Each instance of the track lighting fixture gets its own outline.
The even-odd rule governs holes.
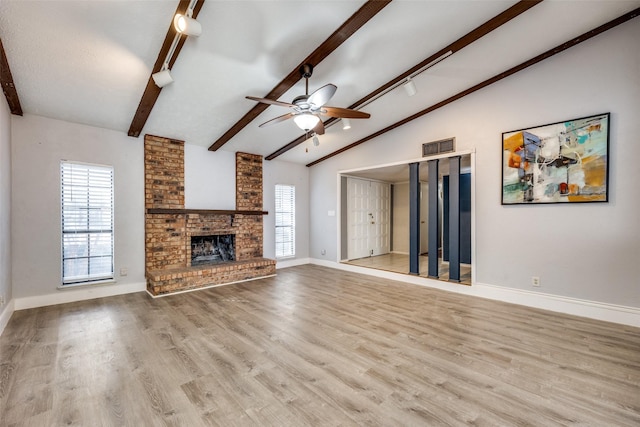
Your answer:
[[[174,81],[170,72],[169,65],[176,51],[179,42],[182,35],[198,37],[201,34],[202,30],[201,24],[191,17],[197,0],[191,0],[184,15],[182,14],[176,14],[173,20],[174,28],[177,32],[174,37],[166,56],[161,69],[157,72],[152,74],[153,81],[160,89]]]
[[[313,114],[307,113],[302,113],[304,114],[299,114],[293,117],[293,119],[297,126],[301,129],[307,131],[314,128],[318,123],[321,119],[319,117]]]
[[[180,14],[176,14],[173,21],[175,29],[179,33],[184,35],[197,37],[201,34],[202,30],[201,24],[196,20],[189,16]]]
[[[341,118],[343,125],[343,130],[347,130],[351,129],[351,123],[349,119],[347,118]]]
[[[413,96],[417,93],[417,89],[414,82],[411,78],[409,76],[403,86],[405,91],[408,96]]]

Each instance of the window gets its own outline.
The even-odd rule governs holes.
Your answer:
[[[295,255],[295,186],[289,185],[276,185],[275,190],[275,254],[276,258],[291,257]]]
[[[74,163],[63,161],[61,165],[61,207],[62,229],[62,285],[85,283],[113,278],[113,167]]]

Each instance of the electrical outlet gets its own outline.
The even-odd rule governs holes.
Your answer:
[[[324,249],[321,250],[321,255],[326,255],[326,250]]]
[[[127,276],[128,272],[128,269],[126,268],[121,268],[120,271],[120,276]]]
[[[540,287],[540,278],[536,276],[532,276],[531,280],[532,282],[532,286],[535,287]]]
[[[4,305],[5,302],[4,297],[3,295],[0,295],[0,306]]]

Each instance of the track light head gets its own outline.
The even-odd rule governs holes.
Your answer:
[[[172,77],[169,69],[162,69],[162,70],[156,73],[152,74],[152,77],[156,85],[160,88],[162,88],[167,85],[172,83],[174,81]]]
[[[320,143],[319,139],[317,135],[316,134],[313,138],[313,145],[316,147],[320,145]]]
[[[343,124],[342,130],[347,130],[351,129],[351,123],[349,119],[347,118],[342,118],[341,120]]]
[[[201,24],[196,20],[188,16],[180,14],[176,14],[173,21],[175,30],[179,33],[184,35],[197,37],[201,34],[202,30]]]
[[[408,77],[406,83],[403,85],[404,89],[408,96],[413,96],[417,93],[417,89],[414,82],[413,81],[410,77]]]

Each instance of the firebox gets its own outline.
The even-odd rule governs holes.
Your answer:
[[[191,266],[207,264],[216,264],[235,260],[235,234],[224,234],[226,235],[191,236]]]

